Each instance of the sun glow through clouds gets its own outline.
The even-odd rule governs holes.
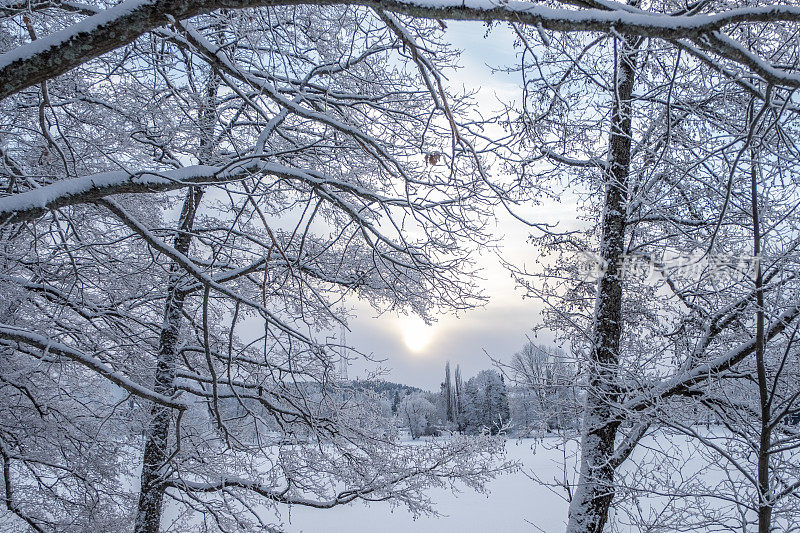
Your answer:
[[[426,325],[424,321],[417,317],[406,317],[401,324],[405,345],[413,352],[421,352],[431,341],[433,337],[433,327]]]

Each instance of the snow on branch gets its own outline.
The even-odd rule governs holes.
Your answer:
[[[646,408],[663,399],[686,391],[693,386],[725,371],[732,368],[755,350],[755,339],[751,339],[709,361],[702,363],[648,388],[644,394],[636,396],[625,402],[621,407],[623,412],[639,411]],[[789,324],[800,316],[800,303],[793,306],[780,315],[766,330],[766,340],[771,340],[783,332]]]
[[[131,42],[143,34],[170,23],[221,9],[236,9],[305,4],[328,5],[359,5],[424,18],[484,21],[488,20],[517,22],[555,31],[596,31],[628,33],[673,40],[686,39],[698,40],[731,24],[763,22],[800,21],[800,6],[767,6],[735,8],[720,13],[696,15],[675,15],[626,9],[621,6],[607,10],[597,9],[558,9],[542,6],[535,2],[496,2],[489,0],[247,0],[127,0],[67,28],[0,55],[0,99],[62,74],[83,63]],[[800,84],[800,80],[793,80],[794,85]]]
[[[315,173],[309,170],[304,171],[276,163],[262,163],[252,159],[248,164],[247,160],[223,166],[196,165],[162,172],[152,171],[131,172],[113,171],[63,180],[32,190],[0,198],[0,224],[15,223],[33,220],[47,211],[73,205],[92,203],[114,194],[164,192],[191,186],[219,183],[228,183],[249,177],[258,171],[288,179],[298,179],[317,187],[331,186],[369,200],[391,205],[405,204],[406,200],[386,197],[362,187]],[[415,208],[424,209],[428,204],[415,204]]]
[[[164,172],[137,172],[115,171],[96,174],[58,181],[49,185],[21,193],[0,198],[0,224],[32,220],[49,210],[84,203],[90,203],[109,195],[127,193],[168,191],[191,185],[197,185],[224,179],[219,175],[220,167],[198,165]]]
[[[224,285],[216,282],[200,270],[191,259],[173,247],[165,243],[153,234],[142,224],[132,216],[121,206],[108,198],[100,202],[124,223],[141,237],[152,247],[167,256],[178,264],[189,274],[202,284],[228,297],[260,312],[263,318],[290,337],[308,345],[314,344],[310,338],[287,325],[274,313],[261,304],[248,298],[243,297]]]
[[[29,331],[5,324],[0,324],[0,344],[12,347],[28,346],[69,359],[95,372],[134,395],[171,408],[183,410],[188,406],[183,403],[153,391],[137,383],[95,358],[75,348]]]

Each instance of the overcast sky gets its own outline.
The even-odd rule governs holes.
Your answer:
[[[419,319],[388,314],[376,317],[375,312],[365,305],[356,304],[357,317],[351,320],[347,340],[349,344],[384,361],[390,371],[383,378],[436,391],[443,379],[445,361],[450,360],[452,366],[460,365],[465,379],[492,365],[487,354],[495,358],[508,359],[521,348],[532,326],[540,320],[541,304],[531,299],[523,299],[523,291],[515,286],[510,276],[493,254],[484,254],[477,263],[483,268],[481,285],[490,302],[484,307],[454,316],[438,316],[435,324],[427,329]],[[515,57],[511,32],[506,26],[495,27],[486,38],[486,26],[481,23],[460,23],[448,22],[448,37],[455,47],[464,51],[460,62],[463,68],[449,79],[453,86],[479,90],[478,103],[484,112],[496,108],[498,99],[506,100],[519,98],[520,89],[515,80],[505,75],[493,75],[489,66],[513,64]],[[507,215],[502,217],[496,235],[503,235],[502,255],[518,265],[533,265],[538,255],[537,248],[526,241],[530,231],[521,223]],[[551,221],[561,219],[568,223],[575,219],[574,205],[539,205],[536,215]],[[365,377],[367,367],[361,362],[350,365],[349,378]],[[426,344],[417,351],[410,349],[409,344]]]

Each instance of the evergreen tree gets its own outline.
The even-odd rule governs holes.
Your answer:
[[[446,413],[446,422],[455,422],[453,389],[451,379],[450,364],[447,360],[445,370],[444,395],[444,401]]]
[[[454,420],[456,423],[458,431],[463,432],[464,430],[464,426],[462,421],[463,417],[463,393],[464,387],[459,366],[457,364],[455,372],[454,403]]]
[[[490,373],[494,377],[487,383],[486,390],[486,394],[490,408],[489,411],[491,417],[488,421],[487,425],[490,429],[491,434],[497,434],[502,429],[504,424],[510,419],[510,409],[507,392],[503,376],[494,370],[486,371]]]
[[[475,378],[470,378],[467,382],[463,389],[463,398],[461,418],[459,424],[462,430],[469,434],[476,434],[481,432],[483,428],[483,421],[481,415],[481,400],[477,385]]]
[[[393,414],[397,414],[399,403],[400,405],[401,399],[400,394],[398,390],[395,390],[391,410]]]
[[[464,388],[462,424],[467,433],[476,434],[488,430],[491,435],[497,434],[510,417],[510,411],[506,387],[502,376],[494,370],[485,370],[469,380]]]

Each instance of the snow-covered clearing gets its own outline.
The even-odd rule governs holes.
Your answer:
[[[500,475],[489,483],[485,495],[466,488],[455,492],[444,489],[430,490],[428,494],[440,516],[421,516],[416,518],[404,508],[387,502],[356,502],[324,510],[306,507],[281,505],[277,511],[267,510],[261,517],[271,524],[282,523],[285,533],[408,533],[450,533],[560,533],[565,530],[568,508],[561,485],[567,469],[567,482],[576,483],[577,442],[571,439],[565,446],[563,438],[546,437],[542,439],[509,439],[506,443],[506,460],[519,462],[521,470]],[[618,483],[634,481],[641,490],[638,503],[633,510],[641,524],[634,526],[628,513],[611,510],[609,520],[625,531],[637,531],[641,525],[654,520],[669,531],[674,524],[691,517],[692,523],[686,523],[687,531],[729,531],[741,518],[735,504],[726,500],[732,487],[741,477],[732,466],[715,454],[691,441],[689,437],[665,430],[645,437],[619,472]],[[719,428],[696,428],[706,437],[727,438],[730,434]],[[180,518],[173,507],[162,527]],[[692,483],[679,490],[667,485],[679,480]],[[696,512],[698,504],[704,507],[705,523]],[[189,521],[199,526],[202,516],[196,513]],[[675,491],[669,498],[663,491]],[[751,523],[757,517],[749,511]]]
[[[379,533],[438,533],[443,532],[474,533],[563,532],[567,513],[567,503],[557,494],[530,479],[523,471],[533,471],[544,480],[562,479],[563,451],[551,448],[557,440],[537,444],[532,439],[508,440],[506,447],[508,459],[521,461],[524,466],[522,471],[499,476],[488,485],[489,493],[483,494],[468,490],[455,494],[445,490],[430,491],[441,517],[420,517],[415,520],[405,509],[382,502],[367,504],[360,502],[324,511],[296,507],[284,510],[282,517],[286,524],[287,533],[345,532],[350,533],[374,532]]]

